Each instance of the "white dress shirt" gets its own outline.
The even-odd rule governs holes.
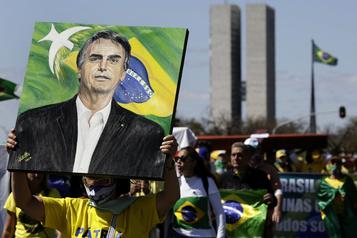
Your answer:
[[[87,108],[82,102],[78,95],[76,102],[78,121],[77,143],[75,159],[73,168],[73,172],[80,173],[88,173],[88,171],[92,156],[102,132],[107,122],[110,113],[111,105],[111,101],[102,109],[93,114],[93,112]]]

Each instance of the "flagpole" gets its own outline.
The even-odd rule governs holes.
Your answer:
[[[315,48],[314,50],[315,44],[314,46],[314,42],[312,39],[312,53],[311,72],[311,95],[310,114],[310,132],[312,133],[316,133],[316,120],[315,103],[315,98],[314,79],[314,58]]]

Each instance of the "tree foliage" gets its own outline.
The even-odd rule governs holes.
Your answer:
[[[341,152],[349,152],[347,153],[357,152],[357,117],[352,117],[349,121],[345,126],[337,129],[336,131],[329,133],[329,148],[332,153],[337,154]]]

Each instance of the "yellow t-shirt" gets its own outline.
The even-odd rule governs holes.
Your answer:
[[[164,181],[150,181],[150,186],[152,194],[153,193],[158,193],[164,189]]]
[[[29,216],[24,213],[20,208],[16,207],[15,201],[12,193],[11,192],[4,206],[4,208],[10,212],[15,213],[16,217],[15,236],[17,238],[31,237],[35,238],[41,238],[54,237],[55,233],[55,230],[51,228],[46,228],[38,221],[33,219]],[[61,197],[57,189],[50,189],[48,196],[53,197]],[[39,195],[42,197],[42,194]]]
[[[43,199],[45,210],[45,226],[55,228],[61,232],[63,237],[99,237],[105,237],[111,222],[112,217],[112,213],[105,211],[101,211],[93,207],[88,205],[88,199],[76,198],[69,198],[57,199],[55,198],[43,197]],[[163,221],[163,219],[160,220],[157,213],[156,202],[156,194],[143,197],[139,197],[125,210],[121,214],[117,216],[115,231],[115,237],[128,238],[135,238],[148,237],[150,230],[157,224]]]
[[[309,163],[304,163],[302,166],[302,172],[316,173],[320,173],[322,172],[325,165],[322,161],[313,161],[312,163],[308,164]]]

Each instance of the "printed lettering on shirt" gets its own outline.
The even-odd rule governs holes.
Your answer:
[[[103,229],[99,229],[91,230],[91,228],[86,229],[82,227],[78,227],[76,230],[75,235],[75,237],[82,238],[86,237],[87,238],[106,238],[108,231],[109,230]],[[115,231],[115,238],[121,238],[122,236],[122,232]]]

